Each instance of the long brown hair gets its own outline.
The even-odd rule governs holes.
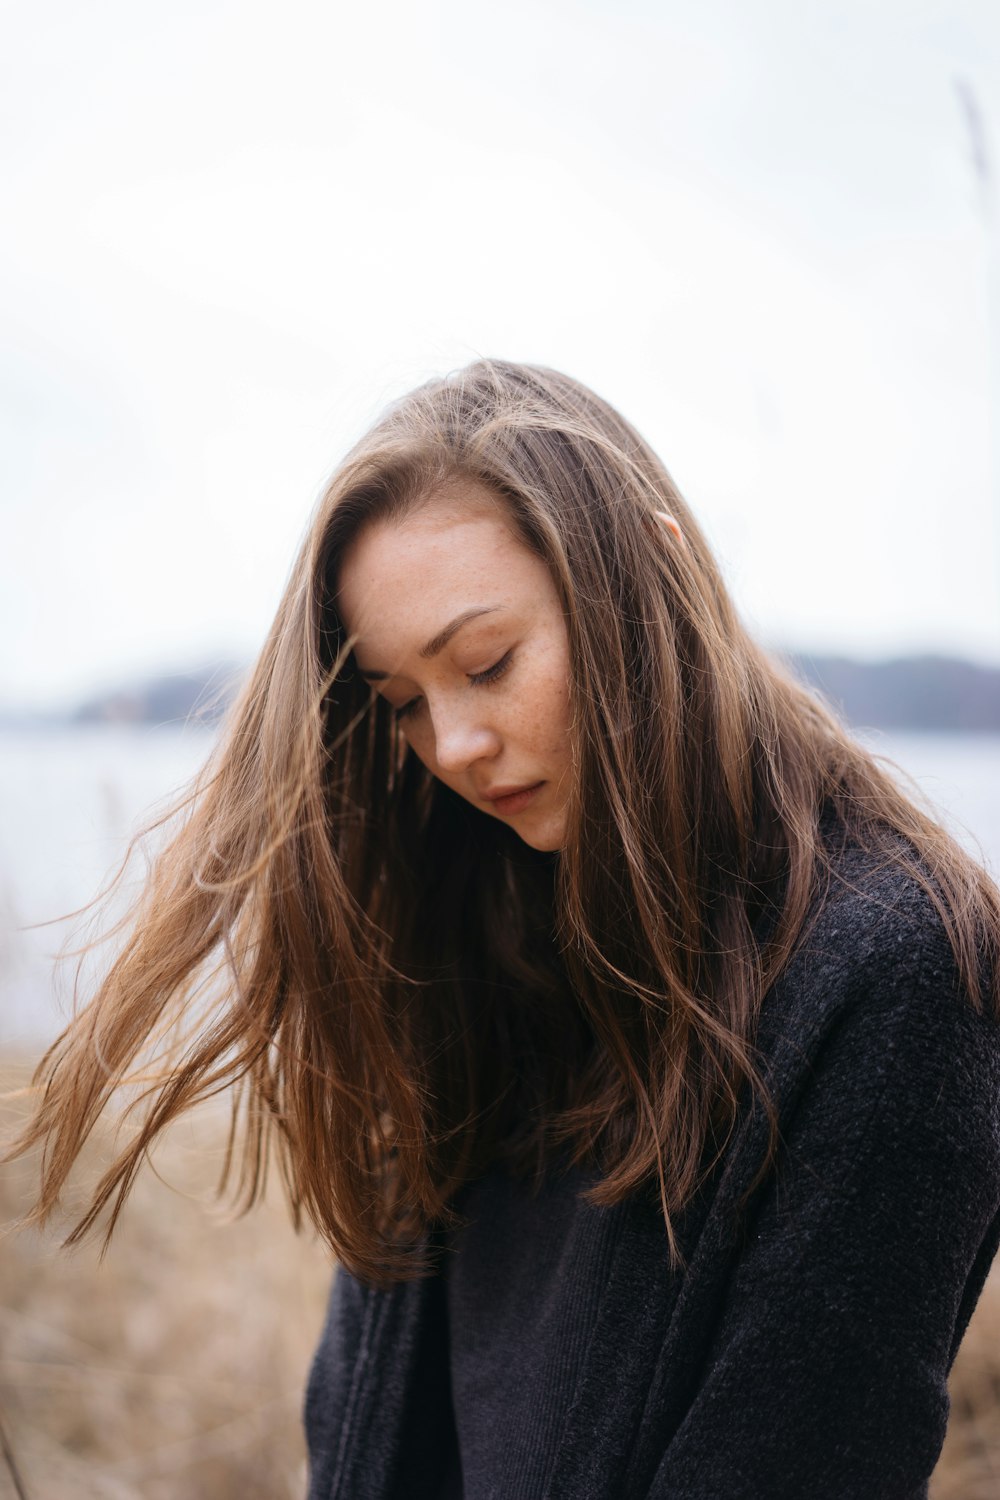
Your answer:
[[[399,400],[347,457],[324,492],[263,650],[129,917],[127,939],[91,1001],[44,1056],[36,1078],[42,1097],[17,1150],[45,1143],[38,1221],[50,1214],[77,1153],[116,1088],[140,1078],[140,1125],[102,1180],[71,1241],[86,1233],[110,1203],[109,1236],[146,1151],[165,1125],[203,1097],[233,1088],[233,1132],[227,1170],[245,1207],[258,1197],[274,1141],[295,1212],[310,1215],[342,1262],[361,1277],[383,1283],[426,1271],[426,1228],[448,1221],[456,1190],[492,1163],[539,1176],[556,1157],[600,1168],[592,1199],[608,1205],[643,1187],[658,1191],[673,1252],[676,1218],[726,1145],[750,1086],[764,1093],[752,1051],[761,1002],[802,936],[827,858],[820,816],[914,874],[941,914],[971,1003],[983,1005],[979,960],[1000,945],[1000,895],[986,874],[849,734],[834,713],[746,635],[699,527],[656,454],[608,404],[574,380],[546,368],[482,360]],[[402,740],[393,710],[358,677],[337,610],[338,561],[359,530],[461,482],[486,487],[505,502],[520,536],[548,565],[564,606],[572,664],[574,785],[565,848],[540,855],[432,778]],[[655,518],[664,509],[678,519],[685,543],[676,545]],[[1000,1010],[1000,975],[994,962],[987,1003]]]

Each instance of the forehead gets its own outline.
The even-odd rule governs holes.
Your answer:
[[[491,603],[511,602],[549,578],[546,566],[520,539],[505,501],[476,485],[442,491],[398,519],[378,521],[363,527],[342,556],[338,576],[338,608],[346,629],[365,638],[382,637],[408,623],[415,634],[429,622],[438,630],[448,621],[439,617],[443,609],[455,612],[482,604],[487,592]]]

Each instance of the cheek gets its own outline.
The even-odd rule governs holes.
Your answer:
[[[554,651],[541,667],[531,687],[530,702],[525,702],[527,727],[542,744],[546,751],[558,753],[567,748],[572,717],[568,654],[563,651]]]

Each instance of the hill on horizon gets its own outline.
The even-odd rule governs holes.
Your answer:
[[[778,651],[773,654],[822,696],[852,728],[915,729],[960,732],[1000,732],[1000,669],[953,657],[927,654],[876,661],[861,661],[845,656]],[[0,715],[0,722],[10,727],[29,722],[36,725],[97,724],[215,724],[232,701],[249,667],[220,661],[202,669],[153,675],[88,698],[68,711],[28,715],[9,713]]]

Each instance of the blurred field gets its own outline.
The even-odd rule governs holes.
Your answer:
[[[217,1109],[176,1127],[156,1159],[159,1175],[143,1174],[103,1264],[93,1248],[60,1252],[54,1236],[12,1235],[0,1241],[0,1410],[28,1500],[299,1500],[305,1492],[305,1457],[299,1417],[308,1363],[320,1330],[330,1275],[326,1254],[310,1233],[295,1237],[278,1193],[248,1217],[227,1223],[212,1202],[226,1119]],[[952,1374],[952,1422],[931,1490],[933,1500],[995,1500],[1000,1491],[1000,1264],[990,1278]],[[27,1202],[33,1183],[33,1163],[23,1162],[1,1169],[0,1215],[7,1224]],[[3,1134],[7,1136],[22,1105],[8,1102],[3,1111]],[[18,1494],[0,1461],[0,1498]],[[4,1092],[26,1078],[8,1067],[0,1078]]]
[[[276,1186],[268,1202],[243,1219],[228,1222],[212,1198],[226,1129],[224,1112],[215,1108],[176,1126],[155,1160],[160,1177],[144,1172],[102,1264],[94,1247],[62,1252],[55,1235],[17,1234],[0,1239],[0,1410],[28,1500],[300,1500],[305,1492],[305,1456],[300,1414],[308,1361],[319,1335],[331,1273],[327,1254],[312,1234],[295,1235]],[[27,1161],[0,1168],[0,1216],[5,1225],[27,1204],[33,1185],[33,1164]],[[8,1102],[3,1111],[3,1135],[8,1136],[18,1108]],[[17,1494],[0,1461],[0,1498]],[[0,1077],[5,1092],[15,1082],[8,1067]]]

